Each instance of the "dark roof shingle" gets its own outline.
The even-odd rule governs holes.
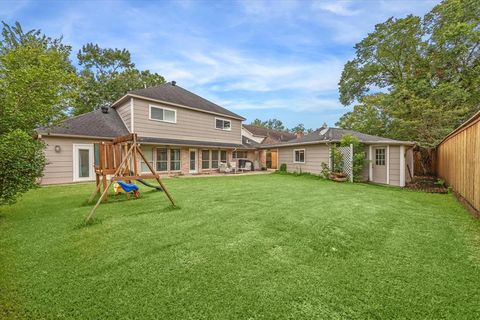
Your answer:
[[[109,108],[108,113],[104,113],[100,110],[97,110],[74,117],[67,119],[57,126],[51,127],[41,127],[36,129],[37,133],[48,135],[48,134],[89,136],[96,137],[114,137],[127,134],[129,133],[123,122],[115,109]]]
[[[152,99],[168,102],[185,106],[202,111],[210,112],[245,120],[243,117],[228,110],[189,91],[175,84],[169,83],[158,86],[130,91],[129,94],[140,96]]]

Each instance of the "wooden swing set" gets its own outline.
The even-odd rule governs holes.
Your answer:
[[[85,220],[85,223],[89,223],[94,217],[97,209],[101,202],[108,200],[108,191],[111,185],[116,181],[124,181],[129,183],[131,180],[154,179],[158,182],[160,188],[156,188],[163,191],[173,206],[175,207],[175,202],[161,180],[159,174],[156,173],[142,151],[137,141],[137,133],[133,133],[126,135],[117,137],[111,141],[105,141],[94,143],[94,148],[95,162],[94,166],[96,178],[96,188],[87,202],[90,203],[100,191],[103,185],[103,190],[97,202]],[[138,162],[141,158],[149,169],[151,173],[145,174],[139,173]],[[109,175],[111,181],[107,181]]]

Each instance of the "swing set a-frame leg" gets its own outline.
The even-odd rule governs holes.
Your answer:
[[[158,176],[158,174],[154,171],[152,167],[146,158],[141,150],[142,149],[137,149],[141,157],[145,163],[148,167],[152,174],[155,175],[157,181],[164,192],[171,203],[173,207],[176,207],[175,203],[173,199],[168,191]]]

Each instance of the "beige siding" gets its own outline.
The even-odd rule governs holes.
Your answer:
[[[318,145],[311,145],[291,147],[284,147],[278,148],[278,161],[279,165],[286,164],[288,172],[308,172],[314,174],[320,174],[322,169],[321,165],[322,161],[328,165],[329,159],[329,147],[323,143]],[[294,163],[294,149],[305,149],[305,164]]]
[[[47,159],[47,164],[44,171],[44,175],[41,180],[41,184],[48,184],[69,183],[73,182],[73,144],[91,144],[97,140],[91,139],[68,138],[58,137],[46,137],[41,138],[46,144],[45,154]],[[60,146],[61,151],[57,152],[54,150],[56,145]]]
[[[149,105],[162,107],[161,104],[138,99],[134,99],[134,129],[140,136],[177,139],[231,143],[241,144],[241,121],[202,112],[195,111],[179,107],[163,106],[167,108],[176,110],[177,123],[172,123],[149,120]],[[215,128],[215,117],[223,118],[231,120],[231,131],[220,130]]]
[[[119,115],[123,121],[128,130],[131,131],[131,115],[130,100],[128,100],[128,101],[121,105],[116,108],[116,110]]]
[[[392,185],[399,186],[400,184],[400,147],[398,146],[390,146],[389,149],[389,162],[390,172],[389,177],[390,181],[389,184]]]

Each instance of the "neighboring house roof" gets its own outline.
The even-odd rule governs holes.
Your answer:
[[[199,147],[229,148],[234,149],[247,149],[254,148],[249,146],[241,144],[205,141],[193,140],[174,139],[166,138],[144,137],[138,137],[138,141],[142,143],[149,143],[167,145],[171,145]]]
[[[189,91],[179,86],[174,82],[152,87],[134,90],[129,92],[118,101],[114,102],[112,106],[116,106],[120,102],[129,96],[138,97],[143,97],[164,102],[171,103],[176,105],[183,106],[201,111],[222,115],[239,119],[240,120],[245,120],[245,118],[226,109]]]
[[[41,127],[36,129],[36,133],[44,135],[86,136],[97,137],[114,137],[127,134],[129,133],[122,120],[114,108],[109,108],[107,113],[102,112],[100,109],[67,119],[57,126],[51,127]]]
[[[296,134],[284,131],[280,131],[261,127],[259,127],[252,125],[245,125],[244,123],[243,127],[255,136],[263,137],[267,138],[268,137],[272,140],[279,142],[290,141],[294,139],[296,139]]]
[[[261,146],[261,144],[249,138],[242,135],[242,143],[244,147],[249,148],[256,148],[260,146]]]
[[[262,145],[262,147],[283,146],[295,145],[310,144],[325,142],[339,142],[343,136],[347,135],[351,135],[359,139],[363,143],[367,143],[372,144],[376,143],[389,144],[402,144],[413,145],[415,142],[407,141],[403,141],[372,135],[362,133],[356,131],[338,128],[321,128],[313,132],[297,139],[285,142],[279,143],[275,143],[267,145]]]

